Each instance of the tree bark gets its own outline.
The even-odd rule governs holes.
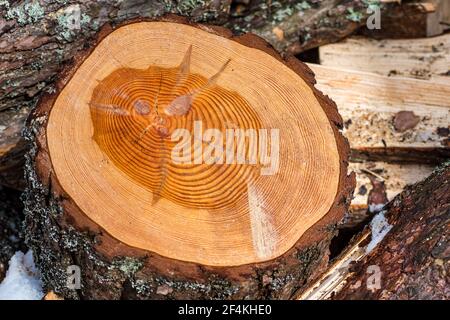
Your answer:
[[[347,176],[348,144],[338,130],[343,124],[333,103],[314,88],[313,73],[303,64],[291,57],[284,60],[260,38],[252,35],[234,37],[226,29],[197,26],[203,30],[219,35],[229,41],[235,41],[258,52],[263,51],[293,70],[307,84],[322,107],[329,120],[337,145],[340,162],[338,190],[331,207],[326,215],[305,232],[292,248],[277,258],[268,261],[234,266],[217,266],[171,259],[153,252],[129,246],[110,235],[101,225],[94,223],[63,188],[50,160],[47,138],[47,126],[49,114],[57,96],[80,65],[101,39],[112,32],[112,28],[104,27],[100,37],[87,50],[75,58],[75,64],[66,68],[57,85],[57,93],[46,95],[30,118],[26,136],[31,144],[31,149],[26,158],[26,168],[27,188],[25,194],[26,232],[27,243],[33,250],[46,288],[66,298],[101,299],[241,299],[245,298],[262,299],[287,299],[302,290],[326,268],[330,242],[336,231],[336,224],[342,217],[349,203],[354,183],[354,175]],[[70,290],[66,285],[67,275],[66,271],[69,265],[80,265],[82,274],[82,286],[80,290]],[[180,22],[179,18],[170,17],[168,21]]]
[[[367,12],[368,2],[355,0],[355,1],[332,0],[318,1],[314,0],[301,2],[291,1],[269,2],[262,0],[254,0],[236,12],[227,25],[234,30],[255,33],[270,42],[277,50],[294,54],[298,54],[306,50],[328,43],[337,41],[349,35],[364,25],[369,14]],[[374,0],[373,4],[381,7],[380,3]]]
[[[449,300],[450,296],[449,285],[449,264],[450,254],[449,247],[450,199],[450,163],[448,162],[434,171],[432,175],[423,181],[408,187],[385,207],[385,214],[392,228],[374,250],[369,253],[366,257],[351,268],[352,273],[344,286],[333,299],[406,299],[410,300],[435,299]],[[375,266],[381,271],[380,286],[376,288],[374,280],[374,273],[369,270]]]

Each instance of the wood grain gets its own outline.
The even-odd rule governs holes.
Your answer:
[[[360,37],[354,37],[348,38],[338,43],[326,45],[319,48],[320,60],[321,65],[374,73],[381,75],[394,77],[398,76],[425,79],[445,74],[450,70],[450,34],[443,34],[445,35],[429,38],[423,38],[411,40],[407,39],[397,39],[377,40]]]
[[[251,34],[234,37],[227,29],[193,24],[174,15],[155,21],[136,21],[114,28],[104,27],[92,47],[86,49],[60,74],[56,92],[43,97],[30,119],[26,136],[33,144],[26,164],[27,188],[24,196],[27,207],[26,232],[29,245],[36,250],[38,263],[47,287],[65,298],[102,299],[201,299],[288,298],[318,276],[327,264],[329,244],[348,205],[354,184],[354,175],[347,175],[348,144],[339,131],[343,123],[333,102],[314,88],[314,77],[310,69],[293,57],[282,58],[263,40]],[[178,117],[190,117],[204,109],[211,112],[207,119],[216,121],[213,112],[246,111],[238,124],[260,123],[262,128],[280,128],[280,166],[276,175],[263,176],[258,169],[253,182],[232,208],[226,203],[237,199],[227,184],[239,186],[246,179],[233,164],[219,168],[225,172],[237,172],[235,176],[216,180],[222,187],[223,208],[215,208],[213,202],[198,204],[189,203],[189,198],[170,200],[171,193],[190,193],[181,183],[192,182],[190,176],[176,176],[169,169],[164,180],[158,174],[156,188],[147,180],[132,175],[133,169],[107,157],[113,148],[108,139],[115,136],[117,153],[131,152],[134,157],[142,157],[143,151],[123,148],[124,141],[140,140],[157,156],[161,169],[169,166],[166,156],[151,138],[165,139],[172,127],[168,124]],[[147,95],[148,100],[132,99],[112,105],[98,104],[109,96],[110,88],[113,98],[118,92],[115,86],[102,87],[118,69],[139,73],[145,80],[153,79],[156,70],[158,80],[151,80],[159,87],[134,90],[136,83],[125,86],[127,94]],[[172,81],[171,69],[184,70],[182,61],[190,50],[192,57],[187,79],[192,78],[176,98],[160,98],[161,92],[166,92],[163,83]],[[67,289],[64,278],[51,275],[64,273],[68,265],[80,265],[83,271],[82,290],[75,292]],[[129,121],[129,131],[136,131],[131,140],[111,129],[121,125],[121,121]],[[198,163],[197,181],[208,183],[209,176],[200,174],[207,166]],[[204,82],[215,83],[196,96],[188,92],[203,87]],[[205,102],[217,96],[227,105],[222,106]],[[167,123],[151,113],[158,100],[158,116],[168,116]],[[109,138],[99,147],[100,135],[93,134],[102,130]],[[134,163],[144,173],[150,170],[146,164]]]
[[[370,73],[310,64],[317,77],[318,87],[336,101],[346,124],[344,133],[350,142],[354,160],[369,159],[379,161],[408,162],[418,162],[434,164],[441,162],[450,156],[448,141],[448,132],[450,112],[450,81],[445,79],[433,80],[422,80],[399,77],[393,78]],[[417,125],[403,132],[396,130],[394,124],[394,119],[402,110],[411,112],[420,119]]]
[[[83,63],[59,95],[52,109],[47,127],[47,138],[51,160],[59,182],[84,213],[125,244],[159,253],[170,258],[212,265],[237,265],[273,259],[287,251],[309,227],[318,221],[330,209],[337,191],[340,164],[334,134],[326,116],[312,91],[293,71],[268,55],[193,27],[163,22],[142,22],[128,25],[116,30],[103,40]],[[132,85],[120,92],[132,96],[131,103],[138,99],[153,102],[159,89],[159,104],[168,105],[173,97],[170,91],[178,67],[190,44],[192,48],[191,73],[186,86],[199,87],[230,58],[230,64],[220,76],[215,86],[193,101],[192,112],[180,117],[166,117],[168,132],[176,128],[192,129],[192,120],[203,120],[204,126],[224,131],[228,122],[239,128],[274,128],[280,130],[280,171],[271,177],[255,174],[255,167],[238,165],[208,165],[176,166],[168,163],[166,184],[160,191],[158,186],[162,180],[161,160],[168,161],[171,142],[156,132],[145,135],[138,146],[132,144],[146,126],[142,117],[115,116],[105,117],[90,113],[89,104],[100,105],[111,102],[101,99],[108,94],[101,92],[123,87],[123,81],[134,79]],[[255,236],[251,200],[248,194],[255,194],[270,227],[271,250],[261,249]],[[131,112],[131,105],[124,105],[123,110]],[[128,74],[116,68],[129,67]],[[154,203],[155,192],[162,198]],[[121,104],[116,95],[111,101]],[[160,78],[163,84],[158,90]]]

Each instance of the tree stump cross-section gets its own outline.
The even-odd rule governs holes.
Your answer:
[[[289,298],[326,267],[329,243],[335,232],[334,226],[342,218],[354,186],[354,176],[347,176],[348,144],[339,131],[342,121],[333,102],[315,90],[312,71],[294,58],[283,59],[261,39],[253,35],[234,37],[226,29],[192,24],[173,16],[151,21],[135,21],[114,28],[104,27],[93,47],[77,56],[60,76],[56,93],[44,96],[29,120],[27,136],[33,146],[27,157],[26,223],[28,243],[34,250],[47,287],[68,298]],[[77,291],[67,287],[67,268],[70,264],[80,266],[82,286]]]

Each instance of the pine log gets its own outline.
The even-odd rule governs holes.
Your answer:
[[[324,275],[298,298],[303,299],[369,299],[373,300],[382,299],[450,299],[450,294],[448,290],[449,250],[450,196],[449,190],[450,164],[448,161],[422,181],[408,187],[388,204],[376,217],[367,228],[362,231],[333,263]]]
[[[367,160],[397,162],[410,162],[434,164],[438,164],[450,157],[449,135],[450,89],[450,81],[445,79],[435,80],[422,80],[406,78],[393,78],[369,73],[309,64],[317,77],[318,88],[331,97],[339,105],[339,112],[343,115],[345,127],[344,133],[350,142],[352,153],[352,159],[356,161]]]
[[[205,22],[217,25],[225,24],[236,33],[254,32],[260,35],[277,48],[297,53],[312,47],[338,40],[353,32],[357,27],[365,22],[367,4],[358,0],[306,1],[300,12],[296,12],[291,2],[272,2],[252,1],[244,14],[231,13],[231,0],[178,1],[170,0],[159,1],[128,0],[124,1],[114,0],[95,1],[91,0],[75,1],[43,0],[27,1],[0,1],[0,124],[10,128],[22,123],[11,111],[30,110],[36,103],[41,94],[55,91],[56,74],[79,52],[90,46],[98,31],[105,23],[116,25],[131,19],[142,17],[157,17],[167,13],[174,13],[185,16],[196,22]],[[11,155],[7,152],[0,154],[0,183],[20,189],[24,183],[20,179],[23,169],[21,144]],[[273,36],[274,22],[292,31],[285,31],[286,36],[279,38]],[[12,143],[0,138],[0,150],[9,149]],[[350,7],[357,13],[358,21],[347,18]],[[296,18],[302,14],[300,21]]]
[[[450,164],[448,162],[424,181],[408,188],[385,208],[385,214],[392,228],[381,242],[363,259],[350,269],[352,273],[341,290],[336,295],[333,299],[389,299],[428,300],[446,300],[450,298],[448,273],[450,266],[449,234],[450,214]],[[373,273],[367,271],[370,266],[377,266],[381,272],[380,277],[381,282],[379,288],[375,287],[373,281]]]
[[[27,243],[34,251],[46,288],[65,298],[110,299],[290,298],[320,274],[327,264],[330,242],[349,203],[354,185],[354,175],[347,176],[348,144],[339,131],[342,121],[334,103],[315,89],[313,74],[306,66],[291,56],[284,60],[263,40],[253,35],[234,36],[223,28],[192,25],[174,16],[155,21],[138,21],[115,28],[104,27],[93,45],[78,55],[60,76],[54,93],[45,95],[31,116],[26,135],[32,146],[26,162],[27,184],[25,202]],[[280,150],[279,170],[270,175],[262,175],[261,163],[228,164],[212,163],[176,164],[170,156],[173,145],[169,137],[178,126],[191,132],[193,119],[204,121],[204,126],[222,131],[226,128],[279,128]],[[78,264],[82,273],[82,288],[76,291],[66,288],[67,268]],[[244,140],[244,150],[250,147],[249,141]],[[269,149],[277,149],[273,141]]]
[[[303,1],[277,1],[253,0],[247,5],[238,6],[227,26],[238,32],[252,32],[262,37],[272,44],[277,50],[294,54],[298,54],[306,50],[328,43],[332,43],[344,38],[356,31],[361,27],[365,28],[369,14],[367,10],[369,6],[379,8],[381,12],[389,11],[393,7],[398,7],[397,3],[373,1],[324,0],[320,1],[313,0]]]

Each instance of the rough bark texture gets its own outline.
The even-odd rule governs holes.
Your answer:
[[[351,275],[343,289],[336,295],[335,299],[450,299],[449,273],[450,241],[450,162],[446,162],[424,181],[408,187],[384,208],[389,222],[393,227],[379,245],[364,259],[353,267],[355,273]],[[368,278],[374,274],[367,272],[369,266],[379,266],[381,273],[381,288],[377,290],[368,290],[366,285]]]
[[[271,299],[290,298],[296,292],[305,288],[306,284],[317,277],[327,266],[329,244],[336,231],[336,226],[349,204],[355,181],[354,175],[347,176],[348,143],[338,130],[342,127],[342,120],[337,111],[335,104],[313,87],[315,82],[313,74],[308,67],[291,56],[283,60],[265,41],[253,35],[234,37],[228,30],[218,27],[207,30],[258,50],[263,50],[294,70],[310,85],[329,118],[334,131],[342,163],[338,193],[328,214],[306,232],[293,248],[277,259],[262,263],[232,267],[211,267],[169,259],[150,252],[129,247],[113,238],[83,214],[60,186],[52,170],[45,135],[48,113],[57,94],[46,94],[31,117],[26,136],[32,147],[27,155],[26,166],[27,188],[25,194],[25,206],[27,243],[33,250],[47,288],[67,298],[100,299],[187,299],[214,298],[226,299],[235,298]],[[67,267],[74,264],[82,267],[82,290],[71,291],[66,287]],[[75,64],[66,68],[56,86],[57,91],[61,90],[89,50],[74,58]],[[99,35],[99,40],[113,30],[106,26]],[[168,17],[169,21],[186,22],[174,17]],[[89,48],[95,47],[94,42]]]
[[[28,117],[30,109],[29,107],[25,107],[21,108],[11,108],[0,112],[0,185],[16,189],[23,190],[25,185],[23,167],[25,161],[24,154],[28,147],[27,144],[21,135],[27,117]]]
[[[252,32],[262,37],[272,44],[277,50],[293,54],[297,54],[309,49],[328,43],[337,41],[349,35],[365,24],[368,17],[367,8],[379,8],[385,11],[393,5],[381,4],[380,0],[338,0],[276,1],[252,0],[246,5],[237,6],[233,13],[233,17],[227,26],[236,31],[243,32]]]
[[[169,12],[189,17],[193,22],[205,22],[218,25],[227,25],[234,33],[254,32],[263,37],[279,50],[292,53],[297,53],[322,44],[339,40],[363,25],[367,16],[366,9],[368,5],[379,5],[379,0],[328,0],[324,1],[308,0],[301,2],[289,0],[275,1],[252,0],[245,4],[236,4],[229,0],[159,0],[155,1],[135,0],[103,0],[99,1],[87,0],[29,0],[25,1],[0,1],[0,133],[3,126],[16,128],[12,136],[17,137],[23,127],[23,118],[16,115],[29,113],[42,93],[55,91],[54,85],[57,75],[76,53],[82,51],[106,22],[113,25],[139,17],[157,17]],[[19,145],[10,156],[9,152],[0,153],[0,183],[22,189],[22,160],[24,141],[12,138],[5,146],[0,138],[0,151],[12,143]]]

